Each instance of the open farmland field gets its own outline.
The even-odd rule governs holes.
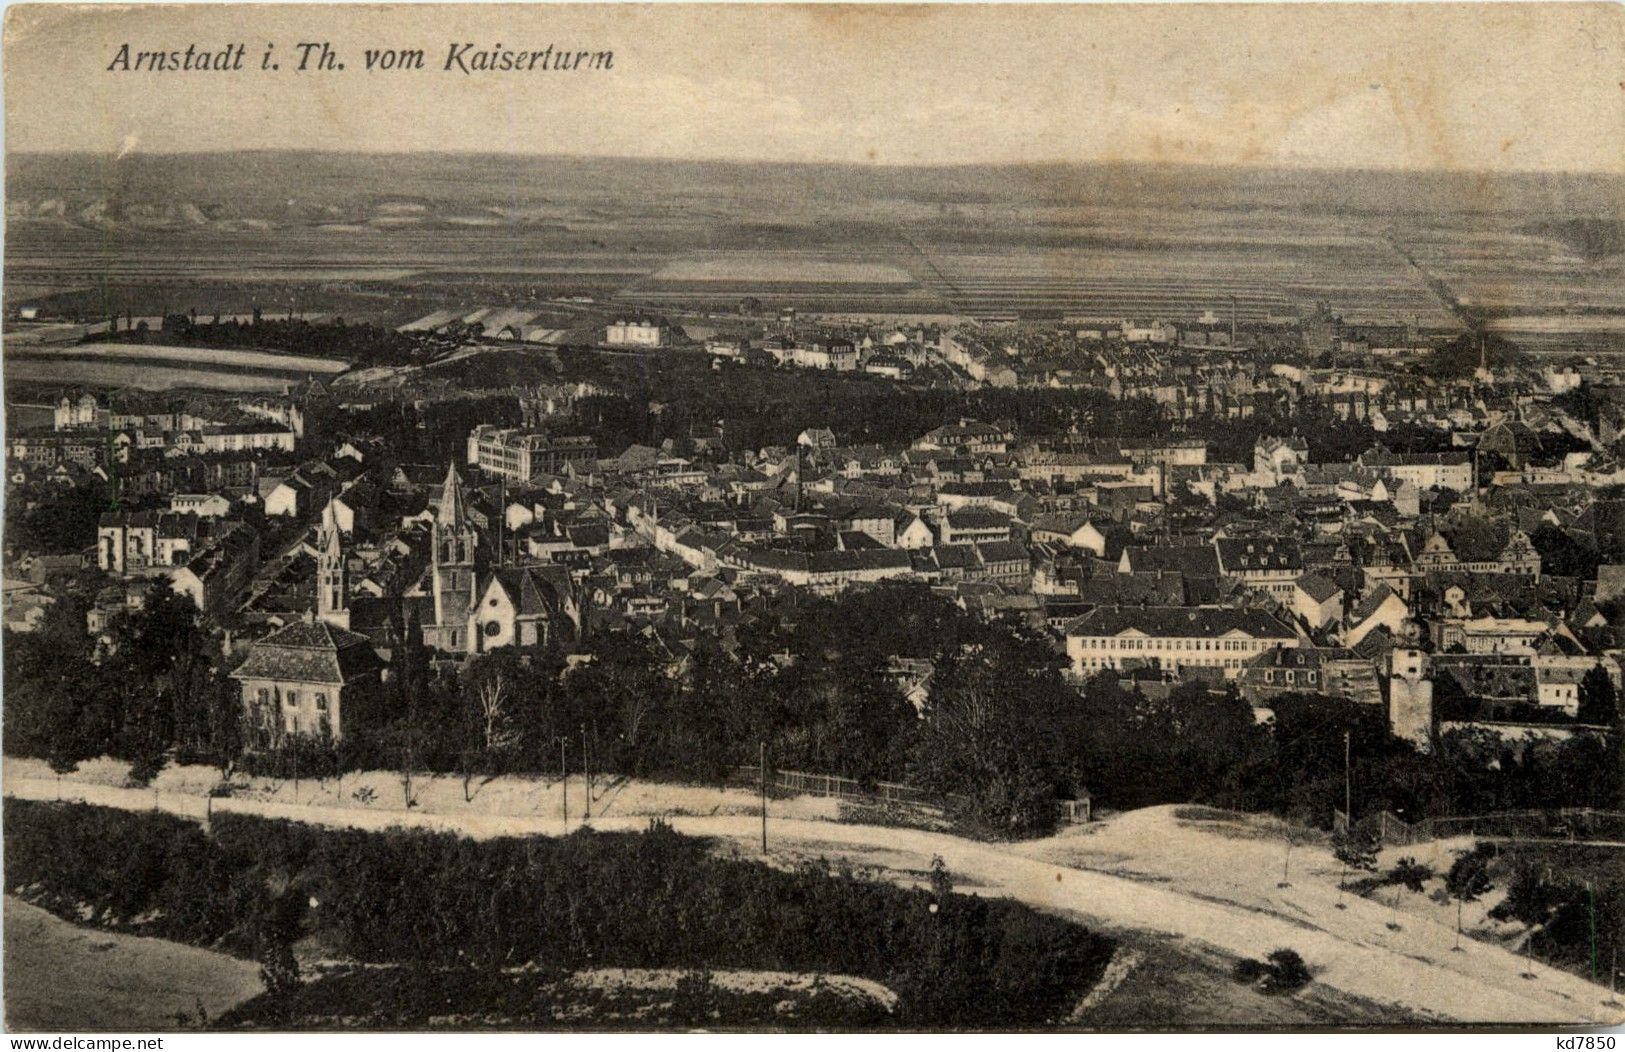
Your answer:
[[[843,253],[751,250],[700,254],[676,259],[617,293],[618,300],[651,306],[735,309],[741,300],[750,296],[771,307],[792,305],[804,310],[935,313],[946,311],[945,303],[885,251],[868,254],[858,249]]]
[[[334,375],[349,369],[349,362],[336,359],[292,355],[261,351],[199,348],[153,344],[131,344],[110,342],[75,347],[71,352],[52,352],[44,356],[54,360],[70,356],[75,359],[169,363],[181,363],[212,368],[293,372],[304,374]]]
[[[154,390],[197,388],[239,392],[278,391],[309,376],[335,377],[350,367],[342,360],[243,350],[220,350],[158,345],[102,343],[78,345],[69,349],[8,351],[3,359],[7,384],[58,384]]]
[[[1457,329],[1461,322],[1416,269],[1365,218],[1305,209],[1272,208],[1224,209],[1194,202],[1179,210],[1114,205],[1089,209],[1062,207],[1031,211],[1008,225],[990,223],[917,237],[922,257],[936,279],[930,284],[965,314],[987,316],[1193,319],[1210,310],[1228,319],[1233,296],[1239,321],[1307,315],[1323,304],[1353,322],[1404,322],[1428,328]]]
[[[414,155],[388,158],[388,188],[377,183],[378,159],[358,155],[266,153],[248,159],[133,155],[115,163],[86,155],[15,155],[8,158],[6,283],[35,297],[54,288],[53,311],[81,321],[128,309],[244,312],[257,305],[341,313],[348,319],[397,324],[436,310],[581,297],[663,310],[735,310],[743,297],[800,310],[1047,318],[1083,316],[1189,319],[1209,310],[1250,320],[1306,314],[1323,303],[1351,322],[1405,322],[1431,329],[1459,329],[1458,302],[1474,316],[1625,313],[1625,259],[1610,232],[1620,219],[1625,186],[1612,177],[1062,165],[920,168],[642,161],[471,155]]]
[[[1559,240],[1513,230],[1464,231],[1458,228],[1430,228],[1406,238],[1406,246],[1422,267],[1448,287],[1463,307],[1489,317],[1516,315],[1573,316],[1574,331],[1588,331],[1584,317],[1596,314],[1625,315],[1625,254],[1589,260]]]
[[[4,366],[6,385],[25,384],[80,387],[135,388],[147,390],[204,389],[243,393],[281,392],[305,377],[304,373],[279,374],[236,372],[198,367],[163,367],[130,361],[48,358],[15,358],[8,356]]]

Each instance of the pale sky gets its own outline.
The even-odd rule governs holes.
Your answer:
[[[10,150],[177,151],[276,148],[457,151],[898,164],[1137,161],[1342,167],[1625,171],[1625,7],[1617,4],[1123,6],[360,6],[12,7],[7,12],[4,61],[6,146]],[[440,71],[453,42],[518,49],[613,50],[613,71],[457,74]],[[221,47],[245,43],[244,72],[107,72],[122,43],[134,51]],[[422,48],[429,69],[413,73],[363,71],[366,47]],[[295,74],[297,42],[331,41],[346,71]],[[275,42],[279,73],[259,70],[266,42]]]

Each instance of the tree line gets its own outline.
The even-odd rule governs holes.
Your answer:
[[[144,608],[115,620],[110,654],[83,635],[83,614],[58,603],[38,633],[7,637],[5,740],[8,753],[46,758],[61,769],[103,754],[131,761],[136,777],[149,777],[170,761],[209,762],[283,776],[317,777],[357,769],[400,770],[407,799],[414,773],[461,774],[467,784],[493,775],[589,772],[717,785],[764,754],[779,768],[911,784],[936,795],[963,826],[993,837],[1042,834],[1053,826],[1056,800],[1089,792],[1097,806],[1120,808],[1188,802],[1283,814],[1324,827],[1343,804],[1347,736],[1350,789],[1361,813],[1384,809],[1416,817],[1557,806],[1617,807],[1621,791],[1620,735],[1579,734],[1561,743],[1509,744],[1487,731],[1447,733],[1430,753],[1390,735],[1384,707],[1313,695],[1279,696],[1266,723],[1234,689],[1186,685],[1166,693],[1142,694],[1108,671],[1075,685],[1047,631],[1019,618],[983,619],[916,583],[890,583],[829,598],[800,596],[722,639],[707,635],[688,647],[644,633],[599,633],[564,654],[555,649],[504,649],[456,664],[433,661],[408,629],[371,720],[348,729],[337,746],[297,738],[272,751],[242,754],[242,704],[225,657],[186,599],[155,587]],[[1606,677],[1592,676],[1583,690],[1587,715],[1608,726],[1621,718]]]

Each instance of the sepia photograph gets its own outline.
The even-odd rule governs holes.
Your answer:
[[[18,4],[4,14],[3,419],[3,1029],[58,1036],[54,1049],[240,1047],[245,1032],[318,1035],[327,1047],[394,1034],[689,1034],[1154,1033],[1182,1046],[1258,1034],[1525,1035],[1529,1046],[1610,1050],[1625,1023],[1625,15],[1620,3]]]

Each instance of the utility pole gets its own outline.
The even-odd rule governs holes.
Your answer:
[[[1345,806],[1344,810],[1346,827],[1352,833],[1351,786],[1350,764],[1351,748],[1351,731],[1346,729],[1344,736],[1345,740]]]
[[[760,743],[759,760],[759,775],[761,810],[761,830],[762,850],[764,854],[768,852],[767,837],[767,797],[765,739]]]
[[[565,831],[568,832],[568,783],[567,768],[565,764],[566,737],[562,736],[559,738],[560,756],[561,798],[562,817]]]
[[[1589,942],[1591,971],[1591,981],[1596,984],[1597,978],[1597,939],[1594,888],[1592,882],[1588,880],[1586,886],[1588,901]]]
[[[586,727],[584,723],[580,725],[584,774],[585,798],[583,817],[584,824],[590,817],[590,811],[592,788],[592,775],[590,761],[590,756],[587,750],[587,740]]]

